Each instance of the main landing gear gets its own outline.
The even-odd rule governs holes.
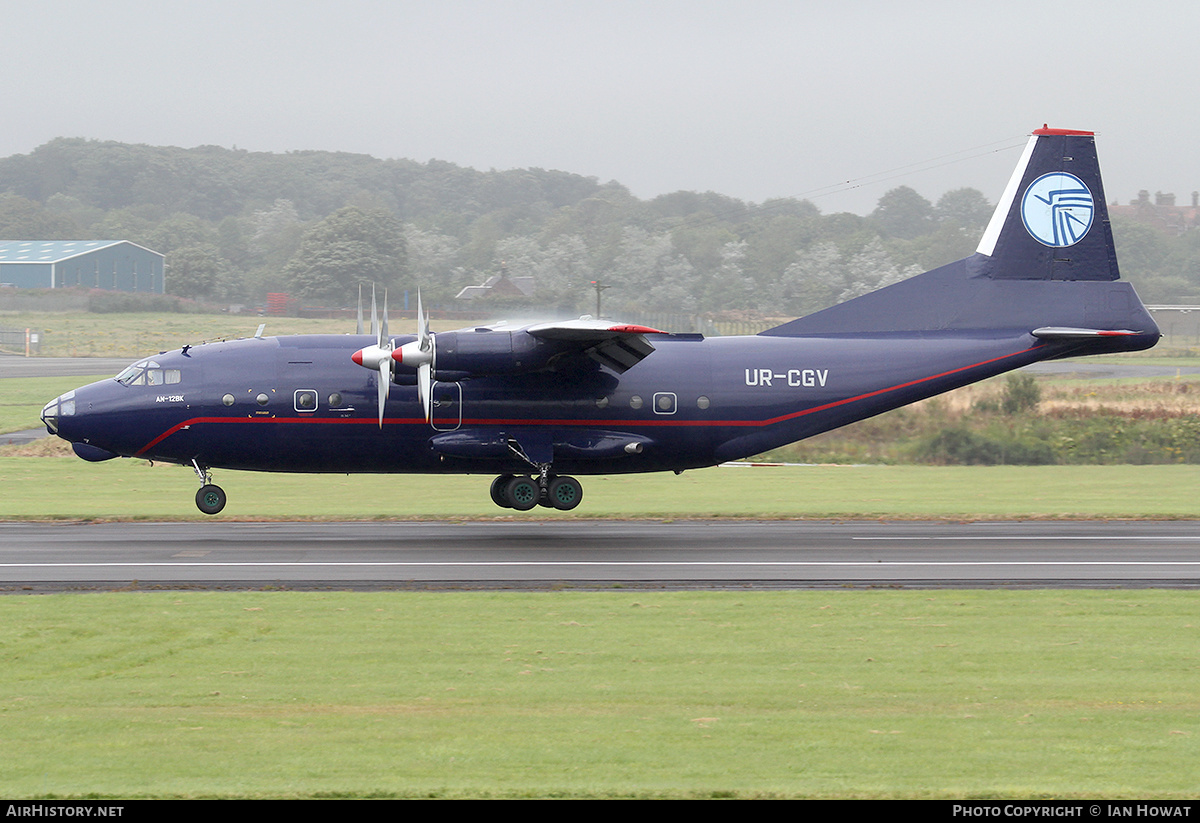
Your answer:
[[[211,483],[211,473],[205,468],[200,466],[194,459],[192,465],[202,484],[195,497],[196,505],[201,512],[208,515],[214,515],[218,513],[224,508],[227,501],[226,493],[218,486]]]
[[[500,507],[514,509],[520,511],[528,511],[538,505],[561,510],[570,510],[576,507],[583,498],[582,486],[575,478],[566,476],[550,476],[543,471],[538,477],[501,475],[493,480],[490,491],[493,502]]]
[[[512,455],[525,463],[537,473],[533,476],[505,474],[497,477],[491,484],[490,493],[494,503],[503,508],[510,508],[520,511],[528,511],[538,505],[561,510],[571,510],[579,504],[583,496],[582,485],[573,477],[551,475],[551,462],[533,458],[516,438],[508,438],[507,445]],[[543,443],[542,455],[552,453],[548,443]]]

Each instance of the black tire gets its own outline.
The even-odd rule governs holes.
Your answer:
[[[573,509],[580,503],[583,497],[583,492],[581,484],[574,477],[562,476],[553,479],[548,486],[548,497],[551,504],[556,508],[564,511]]]
[[[512,508],[507,500],[505,494],[505,490],[509,482],[513,479],[513,475],[500,475],[493,480],[490,487],[490,495],[493,502],[498,506],[504,508]]]
[[[510,508],[520,511],[529,511],[537,505],[540,494],[540,490],[537,482],[528,477],[519,476],[511,479],[505,486],[505,498]]]
[[[208,515],[214,515],[220,512],[225,507],[227,500],[226,493],[218,486],[211,484],[206,484],[197,491],[195,501],[199,510]]]

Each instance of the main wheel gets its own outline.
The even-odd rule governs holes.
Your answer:
[[[574,508],[581,502],[583,495],[582,485],[575,478],[566,476],[561,476],[553,479],[548,486],[548,497],[554,507],[561,510],[569,510]]]
[[[506,484],[504,497],[510,507],[519,511],[528,511],[536,506],[540,493],[538,483],[528,477],[519,476],[513,478]]]
[[[195,497],[196,504],[200,511],[208,515],[215,515],[223,509],[227,501],[226,493],[218,485],[206,484],[199,489]]]
[[[510,508],[511,506],[507,500],[505,494],[505,489],[509,482],[513,479],[513,475],[500,475],[493,480],[490,487],[490,493],[492,501],[498,506],[504,508]]]

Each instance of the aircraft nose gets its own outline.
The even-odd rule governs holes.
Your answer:
[[[71,443],[72,448],[79,457],[93,462],[115,458],[118,454],[96,444],[97,425],[95,420],[89,420],[90,416],[87,412],[96,396],[90,386],[82,389],[68,392],[43,406],[41,418],[50,434],[55,434]],[[78,397],[79,391],[83,392],[84,398]]]
[[[75,391],[71,391],[56,398],[45,405],[41,413],[41,419],[50,434],[58,434],[62,417],[74,417],[76,408]]]

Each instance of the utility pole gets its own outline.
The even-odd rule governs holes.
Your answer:
[[[601,319],[601,295],[602,291],[612,287],[604,284],[597,280],[591,281],[591,285],[596,290],[596,311],[595,315],[596,319]]]

